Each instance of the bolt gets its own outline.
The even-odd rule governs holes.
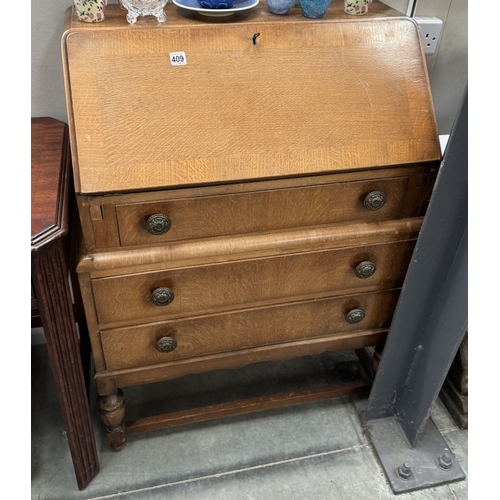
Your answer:
[[[398,467],[398,474],[401,478],[406,480],[407,479],[412,475],[412,470],[411,463],[407,461]]]
[[[359,366],[355,363],[351,363],[349,367],[349,370],[352,375],[356,375],[359,374]]]
[[[438,464],[441,469],[446,470],[450,469],[452,466],[452,461],[451,457],[449,453],[445,452],[443,455],[438,458]]]

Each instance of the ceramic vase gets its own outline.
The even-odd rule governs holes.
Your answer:
[[[301,7],[303,16],[309,18],[322,18],[326,13],[330,4],[331,0],[300,0]]]
[[[296,0],[266,0],[266,4],[270,13],[277,15],[286,15],[289,11],[292,6],[296,4]]]
[[[107,0],[73,0],[76,10],[77,15],[79,20],[83,22],[95,23],[104,21],[105,17],[105,11]]]
[[[344,9],[345,13],[352,15],[363,15],[367,13],[369,6],[372,2],[372,0],[344,0]]]

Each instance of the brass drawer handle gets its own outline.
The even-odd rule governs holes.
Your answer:
[[[355,273],[357,277],[363,279],[371,277],[375,272],[376,271],[376,267],[374,263],[370,261],[362,261],[357,265],[355,269]]]
[[[174,299],[174,292],[170,288],[166,287],[159,287],[154,290],[151,294],[151,300],[155,306],[165,306],[170,304]]]
[[[349,311],[346,315],[346,321],[351,324],[354,324],[359,322],[363,320],[365,316],[365,312],[361,309],[357,308]]]
[[[146,224],[146,228],[149,233],[153,235],[160,235],[165,234],[169,230],[171,226],[171,222],[170,218],[166,215],[162,214],[154,214],[147,218]]]
[[[380,209],[386,202],[386,196],[384,192],[380,191],[372,191],[366,195],[363,202],[364,208],[371,211],[375,211]]]
[[[163,337],[159,339],[158,339],[156,343],[156,350],[159,352],[166,353],[171,352],[176,349],[177,345],[177,341],[174,338],[170,337]]]

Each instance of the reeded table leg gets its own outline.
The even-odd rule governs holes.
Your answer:
[[[32,273],[49,355],[60,403],[77,482],[79,489],[83,490],[100,471],[81,360],[79,344],[70,293],[67,268],[62,240],[58,240],[53,243],[45,246],[32,257]]]

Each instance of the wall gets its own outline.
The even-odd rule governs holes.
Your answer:
[[[383,3],[407,15],[410,15],[414,5],[415,4],[417,0],[385,0]]]
[[[31,116],[49,116],[67,122],[65,103],[60,45],[64,15],[66,8],[73,4],[71,0],[31,0]]]
[[[437,52],[432,56],[427,56],[427,62],[438,125],[440,134],[449,134],[463,97],[468,79],[468,0],[418,0],[415,15],[421,17],[437,17],[445,22]]]
[[[31,0],[31,116],[35,117],[48,116],[67,122],[64,91],[61,52],[61,39],[63,30],[64,14],[67,8],[73,5],[72,0]],[[116,4],[118,0],[108,0],[108,4]]]
[[[444,24],[439,45],[435,54],[431,56],[426,56],[426,59],[440,135],[446,135],[450,133],[456,114],[461,103],[467,83],[468,75],[468,0],[385,0],[384,3],[408,15],[413,14],[414,17],[436,17],[442,20]]]

